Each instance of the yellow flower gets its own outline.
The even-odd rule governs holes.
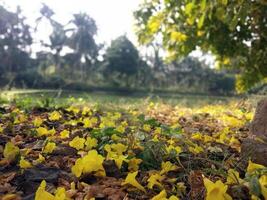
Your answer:
[[[168,199],[171,200],[179,200],[179,198],[173,195]]]
[[[194,133],[191,137],[191,139],[196,140],[202,140],[202,136],[203,137],[201,133]]]
[[[143,130],[147,132],[150,132],[151,130],[151,126],[148,124],[144,124],[143,126]]]
[[[136,181],[135,177],[137,176],[138,172],[137,170],[136,172],[128,173],[128,174],[125,180],[122,184],[123,185],[129,184],[135,187],[144,192],[146,192],[145,188],[139,183]]]
[[[184,34],[180,32],[174,31],[172,33],[171,31],[171,36],[170,37],[173,42],[183,42],[187,40],[187,36]]]
[[[85,148],[84,147],[85,139],[83,138],[78,137],[80,136],[76,136],[73,140],[69,142],[69,146],[74,148],[78,150]]]
[[[73,112],[74,114],[78,114],[80,111],[81,110],[77,107],[71,106],[65,110],[69,111],[67,112]]]
[[[57,191],[56,189],[54,200],[68,200],[71,199],[67,197],[67,194],[65,188],[61,187],[60,187],[58,189],[57,187]]]
[[[0,133],[2,133],[4,129],[3,128],[1,124],[0,125]]]
[[[119,169],[121,168],[123,161],[126,161],[127,163],[127,156],[124,156],[123,153],[124,152],[127,150],[127,147],[124,145],[120,143],[116,144],[108,145],[110,144],[105,145],[104,149],[108,152],[107,157],[107,159],[112,160],[114,160]]]
[[[202,147],[197,145],[193,146],[195,147],[189,147],[189,151],[193,153],[194,154],[198,154],[204,151]]]
[[[83,159],[82,158],[78,158],[75,162],[75,165],[72,166],[71,170],[73,174],[77,177],[80,177],[83,171],[84,167]]]
[[[162,190],[158,195],[154,196],[151,200],[167,200],[167,194],[165,190]]]
[[[261,187],[261,192],[265,200],[266,198],[267,200],[267,175],[263,175],[259,178],[259,182]]]
[[[41,117],[36,117],[33,121],[33,125],[36,127],[41,127],[39,126],[43,123],[43,119],[39,118]]]
[[[55,200],[54,196],[45,190],[46,186],[46,182],[47,181],[43,180],[37,190],[35,196],[35,200]]]
[[[166,161],[168,162],[162,162],[161,166],[162,170],[160,171],[160,175],[167,173],[170,171],[173,171],[177,169],[178,167],[170,162],[171,161]]]
[[[43,153],[52,153],[56,147],[56,144],[53,142],[48,142],[43,149]]]
[[[12,143],[11,142],[7,142],[5,146],[3,154],[5,159],[7,159],[9,161],[13,161],[19,153],[19,148]]]
[[[124,133],[125,131],[125,127],[121,125],[117,127],[116,126],[116,130],[121,133]]]
[[[69,136],[70,132],[68,130],[64,130],[60,132],[60,138],[65,139],[65,138],[69,138]]]
[[[92,138],[88,136],[85,142],[86,150],[91,150],[92,148],[97,147],[98,143],[98,140],[94,138]]]
[[[61,114],[57,111],[54,111],[48,115],[50,116],[48,117],[50,121],[56,121],[60,119],[61,118]]]
[[[143,161],[141,159],[133,158],[129,160],[128,165],[128,170],[131,171],[137,171],[139,168],[139,164]]]
[[[225,183],[230,184],[234,184],[238,183],[242,181],[242,179],[240,179],[239,174],[236,170],[232,169],[229,169],[228,171],[227,182]]]
[[[85,115],[90,114],[90,108],[86,106],[84,106],[82,111],[82,115]]]
[[[171,151],[171,150],[175,150],[177,154],[181,153],[182,152],[182,148],[178,146],[174,147],[173,145],[169,145],[166,149],[169,154]]]
[[[41,163],[45,161],[45,157],[43,157],[41,153],[40,155],[39,153],[38,158],[36,161],[37,163]]]
[[[262,169],[266,167],[264,166],[259,164],[253,163],[250,159],[249,162],[247,169],[247,172],[250,174],[257,170],[258,169]]]
[[[221,180],[219,180],[214,183],[208,179],[206,178],[204,178],[204,185],[207,191],[206,196],[206,200],[215,200],[213,199],[220,200],[232,200],[232,197],[226,193],[228,186],[224,184],[223,184]]]
[[[39,127],[36,129],[38,136],[48,135],[49,133],[47,129],[43,127]]]
[[[84,126],[84,128],[91,128],[95,127],[98,121],[99,120],[95,117],[90,118],[92,119],[86,118],[83,120]]]
[[[159,175],[161,174],[155,173],[157,174],[152,174],[148,179],[148,187],[149,189],[153,189],[153,186],[156,185],[160,187],[161,188],[163,187],[161,183],[162,180],[164,180],[165,176]]]
[[[127,149],[127,146],[126,146],[121,143],[116,143],[118,144],[112,144],[111,147],[115,152],[117,152],[118,155],[122,155]]]
[[[114,141],[118,141],[122,138],[120,137],[115,134],[114,133],[111,137],[112,140]]]
[[[96,172],[96,175],[105,176],[105,171],[102,164],[104,160],[104,157],[98,154],[96,150],[90,150],[87,155],[82,158],[77,159],[74,166],[71,168],[72,172],[76,177],[80,177],[82,173],[87,173]]]
[[[156,127],[154,133],[154,134],[159,135],[157,134],[161,134],[162,130],[161,127]]]
[[[212,137],[208,135],[204,135],[204,143],[207,143],[213,141],[213,137]]]
[[[22,169],[31,168],[32,166],[32,164],[28,161],[23,158],[25,157],[21,157],[19,164],[19,165]]]

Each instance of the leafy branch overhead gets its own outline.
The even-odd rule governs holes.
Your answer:
[[[218,66],[237,70],[241,75],[237,77],[237,90],[242,91],[247,90],[257,83],[263,80],[267,75],[267,60],[265,59],[267,55],[267,28],[266,24],[267,16],[267,6],[266,1],[262,0],[256,1],[238,1],[218,0],[214,1],[204,0],[193,0],[195,1],[183,0],[179,1],[173,0],[148,0],[143,2],[134,14],[136,21],[136,33],[141,44],[147,44],[155,40],[160,40],[168,54],[168,59],[173,59],[185,56],[199,47],[206,52],[210,51],[215,55],[218,62]]]

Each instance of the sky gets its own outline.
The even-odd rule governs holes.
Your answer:
[[[54,19],[58,20],[60,23],[64,24],[68,23],[74,13],[85,12],[95,19],[98,29],[98,34],[96,39],[98,43],[103,43],[109,44],[111,40],[115,38],[124,34],[138,47],[137,39],[134,33],[133,27],[134,23],[133,13],[138,7],[138,5],[144,0],[0,0],[0,4],[3,4],[9,8],[15,10],[17,5],[21,6],[22,12],[23,10],[23,15],[27,17],[27,22],[34,27],[35,21],[40,15],[39,11],[43,3],[47,4],[55,13]],[[41,40],[48,41],[48,37],[52,30],[51,29],[48,24],[43,23],[42,25],[38,27],[38,32],[34,36],[36,41],[36,45],[32,45],[32,50],[37,52],[41,48],[44,48],[37,42]],[[196,57],[200,58],[200,60],[204,60],[208,65],[213,66],[214,62],[214,58],[210,55],[204,55],[198,50],[190,54]],[[140,52],[147,51],[139,47]]]
[[[17,5],[21,6],[23,13],[27,18],[27,22],[33,25],[36,18],[40,17],[39,11],[43,2],[55,11],[56,14],[54,18],[63,24],[68,22],[71,18],[72,14],[81,12],[85,12],[95,19],[98,27],[98,33],[97,40],[100,42],[105,42],[109,43],[113,39],[125,33],[132,42],[136,43],[136,38],[134,34],[133,27],[133,11],[137,9],[139,4],[143,0],[0,0],[0,3],[3,4],[3,3],[11,9],[15,9]],[[37,37],[42,39],[48,36],[50,30],[48,26],[42,25],[39,30]]]

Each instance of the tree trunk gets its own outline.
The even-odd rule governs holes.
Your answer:
[[[254,118],[252,122],[250,130],[251,134],[255,136],[260,138],[266,142],[267,142],[267,99],[264,99],[259,102],[256,109]]]
[[[250,133],[249,137],[242,142],[241,151],[241,156],[242,158],[246,158],[246,160],[251,159],[253,162],[267,166],[267,99],[264,99],[259,102],[256,109],[254,118],[251,124],[250,129]]]

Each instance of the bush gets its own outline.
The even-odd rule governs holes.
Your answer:
[[[14,86],[20,88],[36,88],[41,87],[44,81],[44,78],[35,70],[28,70],[24,72],[19,72],[21,73],[17,74],[14,80]]]

